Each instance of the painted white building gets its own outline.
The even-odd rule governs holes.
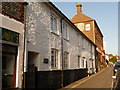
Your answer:
[[[88,73],[94,73],[96,69],[95,68],[95,51],[96,47],[94,43],[87,38],[68,18],[62,13],[50,2],[28,2],[28,4],[26,12],[26,26],[27,36],[26,55],[26,60],[25,64],[26,64],[25,68],[26,70],[29,64],[34,64],[37,68],[38,71],[44,71],[61,70],[62,68],[62,53],[64,57],[63,65],[63,67],[65,70],[74,69],[81,69],[88,68]],[[62,36],[61,34],[63,34],[63,38],[62,40]],[[63,43],[60,42],[64,41],[63,42]],[[62,33],[61,32],[62,29]],[[63,50],[63,54],[62,51]]]

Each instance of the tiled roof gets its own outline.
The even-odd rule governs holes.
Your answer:
[[[91,18],[82,13],[77,13],[71,20],[74,24],[79,22],[83,22],[92,20],[95,20]]]

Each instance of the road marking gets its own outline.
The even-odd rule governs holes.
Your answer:
[[[113,79],[112,82],[111,88],[113,88]]]
[[[77,84],[71,87],[70,89],[74,88],[81,84],[94,77],[95,76],[96,76],[106,70],[108,67],[106,68],[105,69],[98,72],[99,73],[94,74],[91,76],[89,76],[89,78],[84,80]]]

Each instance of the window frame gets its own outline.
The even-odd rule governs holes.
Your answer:
[[[51,32],[56,33],[54,34],[59,34],[58,25],[58,16],[53,12],[51,12],[50,20],[51,20]],[[54,30],[54,23],[56,28],[56,30]],[[52,22],[53,19],[56,20],[55,23],[53,21]]]
[[[91,29],[91,24],[90,23],[86,23],[85,26],[85,31],[90,31]],[[90,26],[87,26],[88,25]],[[89,29],[88,30],[88,28],[89,28]]]
[[[78,68],[80,68],[80,63],[81,65],[80,59],[81,61],[81,57],[82,56],[78,55]]]
[[[66,22],[64,20],[62,23],[62,28],[63,38],[67,40],[69,40],[69,39],[68,36],[69,38],[68,30],[68,26]],[[64,29],[64,24],[66,27],[66,29]]]
[[[80,64],[81,66],[79,67],[84,69],[85,67],[85,57],[81,57],[80,62],[82,63]]]
[[[85,39],[86,38],[82,37],[82,49],[85,49]]]
[[[63,67],[64,69],[68,69],[69,67],[69,53],[68,52],[64,52],[64,56]],[[67,55],[67,59],[65,59],[65,55]],[[67,66],[66,67],[66,65],[67,65]]]
[[[59,51],[56,49],[52,48],[51,51],[51,69],[58,69],[58,57]],[[54,59],[53,60],[52,62],[52,55]],[[53,50],[54,53],[52,53]],[[52,66],[52,64],[53,64],[53,65]]]

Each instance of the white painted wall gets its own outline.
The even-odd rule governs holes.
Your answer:
[[[62,68],[61,55],[61,40],[60,25],[60,21],[62,17],[59,16],[59,14],[54,12],[54,10],[44,3],[38,2],[40,3],[33,2],[35,3],[29,2],[29,4],[27,8],[27,22],[28,44],[28,50],[26,51],[32,51],[36,52],[40,54],[40,62],[39,71],[49,70],[53,70],[51,68],[51,48],[54,48],[58,50],[59,52],[59,54],[58,59],[59,57],[58,64],[58,69],[60,69]],[[81,40],[82,35],[79,35],[78,37],[78,32],[68,23],[64,20],[67,23],[69,36],[69,40],[65,40],[64,38],[63,47],[64,51],[69,53],[69,68],[67,69],[78,69],[78,55],[82,57],[85,57],[85,60],[87,60],[88,66],[89,71],[90,71],[90,67],[89,62],[90,64],[92,63],[88,60],[93,57],[94,60],[95,55],[94,51],[91,50],[91,53],[88,48],[88,43],[92,44],[87,40],[85,38],[85,49],[82,48],[82,40]],[[51,12],[53,12],[57,15],[58,23],[58,34],[53,34],[50,27],[51,23],[50,20]],[[48,58],[49,59],[49,63],[48,64],[44,64],[43,61],[44,58]],[[77,40],[80,40],[80,46],[78,43],[79,41]],[[78,39],[79,37],[80,39]],[[92,53],[93,51],[93,55]]]

